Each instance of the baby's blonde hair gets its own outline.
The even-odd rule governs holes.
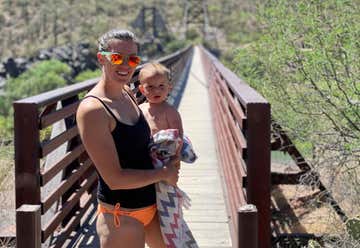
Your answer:
[[[139,73],[138,80],[139,78],[140,84],[141,84],[145,77],[146,78],[150,78],[155,76],[158,75],[164,76],[168,81],[169,84],[171,84],[170,75],[170,71],[168,68],[161,64],[157,62],[153,61],[146,63],[142,68]]]

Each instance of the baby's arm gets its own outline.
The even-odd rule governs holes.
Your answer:
[[[179,137],[183,138],[183,130],[181,117],[179,113],[175,108],[171,107],[169,108],[168,108],[166,113],[166,117],[168,124],[169,129],[178,129],[179,133]]]

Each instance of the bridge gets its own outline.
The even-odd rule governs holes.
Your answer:
[[[297,184],[301,176],[311,169],[281,127],[271,120],[271,105],[258,93],[239,78],[203,47],[198,46],[185,48],[158,60],[171,69],[171,75],[174,86],[168,101],[178,108],[183,120],[184,131],[190,138],[199,157],[194,165],[182,164],[179,185],[192,198],[192,207],[188,210],[184,210],[184,217],[200,247],[208,248],[225,247],[267,248],[275,244],[285,236],[271,219],[271,209],[274,208],[271,198],[271,184]],[[96,195],[96,184],[97,178],[92,162],[87,155],[79,138],[74,115],[80,100],[96,83],[99,79],[93,79],[51,91],[14,102],[16,210],[16,233],[17,247],[37,248],[42,247],[99,247],[95,229]],[[288,153],[299,167],[299,172],[291,174],[271,173],[271,158],[270,154],[272,150],[281,150]],[[134,75],[130,86],[139,102],[144,100],[138,89],[138,78],[139,66]],[[327,195],[340,216],[346,217],[331,195]],[[320,190],[326,191],[325,187],[320,183]],[[45,134],[51,132],[50,138]]]

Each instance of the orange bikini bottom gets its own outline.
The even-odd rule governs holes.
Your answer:
[[[113,206],[99,202],[98,205],[97,214],[104,213],[108,213],[113,214],[114,220],[114,224],[116,227],[120,227],[120,220],[119,216],[128,216],[134,218],[139,221],[145,226],[147,226],[151,221],[155,215],[157,210],[157,208],[156,204],[144,208],[139,210],[130,211],[122,210],[120,208],[120,204],[118,203],[114,206]]]

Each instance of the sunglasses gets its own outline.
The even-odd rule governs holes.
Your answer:
[[[142,59],[138,56],[134,55],[124,55],[119,53],[102,51],[100,54],[105,56],[113,65],[120,65],[124,63],[124,61],[127,61],[127,63],[130,67],[134,68],[140,64],[141,60]]]

